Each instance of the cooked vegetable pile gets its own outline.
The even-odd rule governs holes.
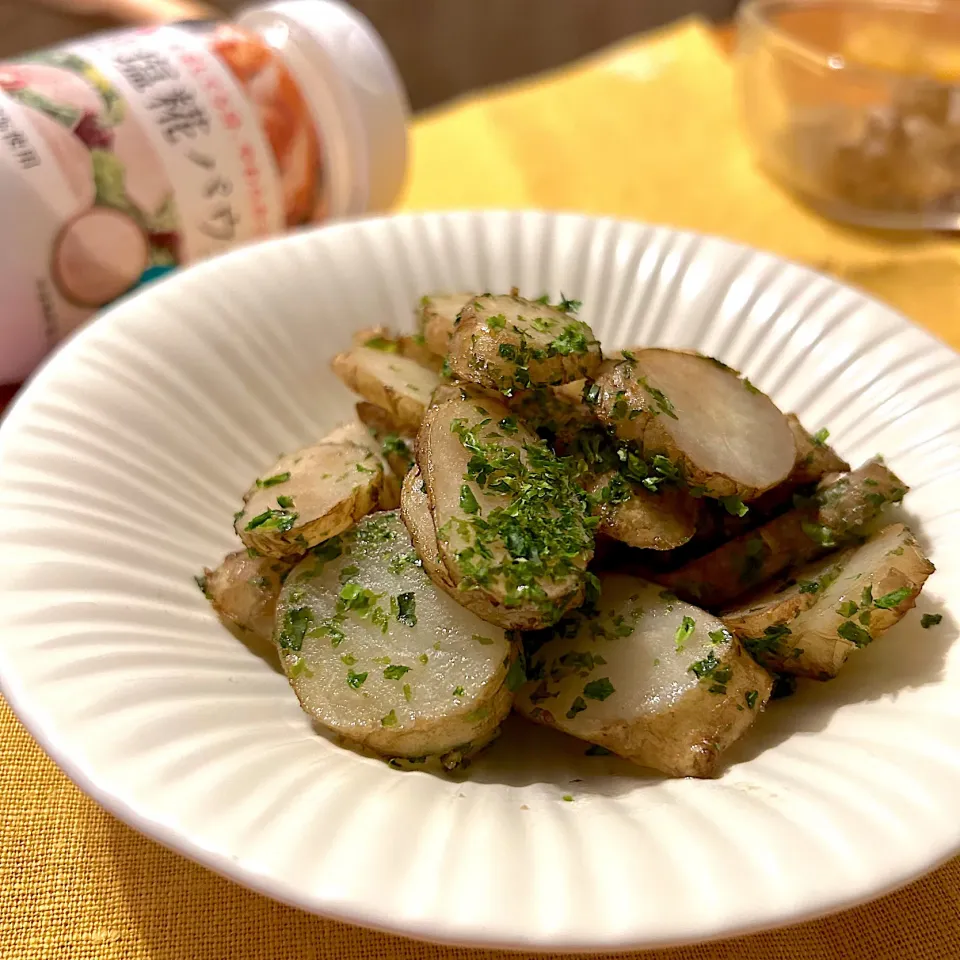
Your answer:
[[[933,567],[908,529],[891,515],[908,491],[879,458],[853,470],[826,443],[826,429],[812,435],[736,371],[715,359],[677,350],[635,347],[604,356],[591,328],[576,317],[577,301],[528,300],[509,293],[424,296],[416,336],[400,336],[382,328],[362,332],[332,366],[338,377],[361,397],[355,421],[265,469],[246,494],[234,526],[244,546],[203,578],[205,592],[225,623],[273,642],[303,709],[325,728],[399,766],[459,767],[496,737],[512,707],[529,719],[670,776],[712,776],[724,750],[752,724],[772,695],[799,677],[828,681],[854,651],[872,642],[910,610]]]

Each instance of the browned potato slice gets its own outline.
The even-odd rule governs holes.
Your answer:
[[[496,624],[501,618],[497,608],[493,606],[478,591],[460,590],[444,564],[440,554],[434,522],[424,484],[418,467],[414,466],[404,480],[401,499],[401,517],[409,533],[424,570],[433,582],[461,604],[483,619]]]
[[[428,348],[436,355],[443,357],[449,352],[449,342],[452,335],[456,319],[464,305],[476,294],[466,293],[456,293],[452,294],[435,294],[422,296],[419,307],[419,317],[420,329]]]
[[[414,464],[415,434],[411,433],[400,434],[393,430],[391,418],[387,412],[373,404],[366,402],[361,402],[356,405],[356,411],[359,418],[369,431],[379,446],[379,453],[386,461],[397,478],[402,481]]]
[[[531,387],[563,384],[593,375],[602,361],[599,343],[588,325],[553,307],[511,295],[497,296],[485,294],[469,301],[460,312],[450,343],[449,366],[455,377],[508,395]]]
[[[480,392],[461,387],[462,394],[428,410],[418,435],[417,460],[426,485],[442,560],[459,590],[479,595],[496,610],[497,623],[509,629],[533,629],[553,623],[583,598],[587,564],[593,553],[593,537],[583,498],[566,465],[513,416],[507,407]]]
[[[748,605],[720,615],[727,627],[737,633],[758,661],[771,670],[825,680],[834,677],[853,650],[867,645],[909,612],[926,579],[935,570],[908,529],[897,523],[872,536],[864,545],[828,557],[797,572],[788,584],[775,587],[754,598]]]
[[[579,612],[564,620],[545,643],[528,655],[527,682],[517,693],[516,708],[527,717],[602,746],[638,764],[675,776],[707,777],[715,774],[721,753],[749,727],[771,694],[771,677],[742,650],[740,643],[712,616],[667,594],[658,586],[635,577],[612,573],[600,575],[601,589],[595,613]]]
[[[658,581],[681,595],[695,600],[709,609],[721,608],[792,566],[805,563],[831,549],[863,534],[888,503],[898,503],[906,492],[906,486],[880,462],[872,461],[854,472],[824,479],[815,497],[807,504],[794,509],[694,560],[676,570],[657,577]]]
[[[203,582],[204,592],[220,618],[228,625],[266,640],[272,637],[276,604],[283,581],[293,566],[292,562],[264,556],[244,549],[227,555],[215,570],[206,569]]]
[[[828,474],[846,472],[850,470],[850,465],[833,450],[826,442],[828,434],[825,430],[812,435],[805,429],[796,415],[791,413],[786,415],[787,422],[793,432],[797,451],[795,465],[786,482],[794,486],[799,486],[817,481]]]
[[[456,766],[495,737],[501,721],[509,714],[515,690],[524,678],[513,644],[503,631],[483,621],[436,589],[417,563],[411,540],[396,511],[368,517],[337,539],[305,558],[288,576],[278,602],[274,637],[281,663],[304,710],[327,729],[386,757],[402,757],[417,765],[434,756],[447,767]]]
[[[366,400],[384,409],[390,416],[397,431],[412,431],[417,429],[431,395],[440,382],[437,375],[414,361],[395,353],[366,346],[337,355],[332,362],[332,369],[342,381]]]
[[[439,371],[443,358],[433,353],[428,347],[422,334],[408,335],[397,335],[385,327],[380,326],[359,331],[352,336],[353,348],[366,347],[403,356],[435,372]]]
[[[752,499],[786,479],[796,460],[796,445],[788,422],[772,401],[729,368],[701,355],[664,349],[646,349],[633,354],[600,375],[585,397],[596,406],[598,415],[621,439],[637,443],[644,457],[666,456],[692,488],[700,488],[707,496]]]
[[[383,446],[366,426],[360,422],[355,421],[341,425],[324,438],[323,443],[351,443],[369,450],[377,459],[383,472],[383,483],[378,498],[379,509],[390,510],[398,508],[400,500],[400,485],[403,474],[397,475],[393,472],[388,460],[383,451]]]
[[[603,491],[610,488],[612,482],[628,499],[603,504],[600,508],[600,524],[598,532],[634,547],[661,551],[676,548],[689,541],[696,532],[696,523],[699,512],[699,503],[684,490],[674,487],[665,487],[655,494],[634,485],[622,485],[618,481],[619,474],[611,472],[590,478],[584,486],[589,492],[603,498]]]
[[[245,545],[269,556],[294,557],[303,555],[309,548],[342,532],[366,514],[378,509],[384,478],[382,463],[374,451],[350,442],[324,442],[280,458],[244,495],[244,507],[237,515],[234,528]]]

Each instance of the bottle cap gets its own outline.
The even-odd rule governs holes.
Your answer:
[[[321,149],[328,166],[326,173],[331,216],[347,216],[389,208],[401,190],[406,166],[406,124],[410,109],[400,75],[380,36],[366,18],[340,0],[275,0],[244,10],[234,21],[238,26],[258,32],[283,58],[306,98],[321,139]]]

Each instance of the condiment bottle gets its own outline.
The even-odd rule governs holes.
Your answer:
[[[0,252],[0,383],[21,380],[57,342],[111,301],[179,266],[285,229],[386,208],[399,192],[405,167],[407,101],[395,67],[376,32],[360,14],[337,0],[281,0],[249,8],[232,23],[192,22],[118,31],[84,39],[0,65],[0,220],[7,228]]]

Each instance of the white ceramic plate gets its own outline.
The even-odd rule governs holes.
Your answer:
[[[425,938],[479,945],[596,949],[683,943],[798,920],[875,896],[924,872],[960,847],[960,661],[952,599],[960,595],[960,358],[886,307],[811,271],[726,242],[660,228],[568,215],[486,213],[398,217],[338,226],[238,251],[163,282],[111,311],[62,350],[35,379],[0,430],[0,669],[5,693],[31,732],[79,785],[127,823],[206,865],[270,896],[334,917]],[[582,314],[607,346],[643,343],[697,348],[737,367],[814,430],[826,424],[842,454],[855,462],[882,450],[913,488],[906,505],[938,566],[919,607],[945,613],[939,628],[921,631],[918,612],[852,660],[840,678],[775,705],[759,720],[716,782],[662,780],[615,760],[584,757],[583,745],[517,721],[462,781],[400,771],[345,751],[315,732],[280,674],[217,624],[191,577],[232,547],[231,517],[246,486],[279,453],[312,441],[350,412],[352,399],[328,372],[328,362],[358,328],[381,322],[409,326],[415,298],[430,289],[506,289],[582,298]]]

